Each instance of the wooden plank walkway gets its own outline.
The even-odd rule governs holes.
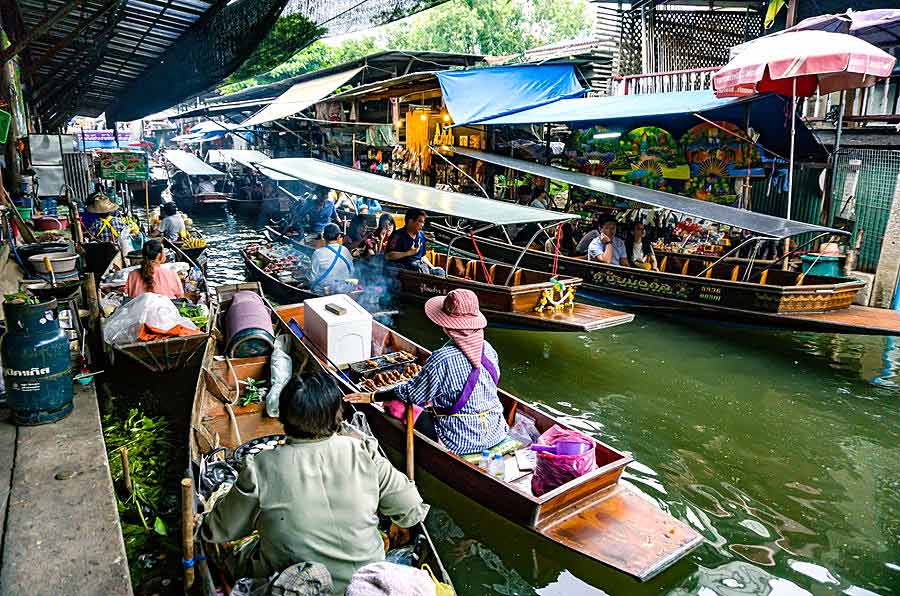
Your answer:
[[[75,385],[75,409],[71,415],[56,423],[16,429],[8,420],[0,423],[0,461],[12,459],[11,442],[6,440],[11,433],[16,438],[8,504],[4,510],[6,521],[3,535],[2,568],[0,572],[0,596],[49,595],[85,596],[90,595],[132,596],[132,588],[101,428],[95,389],[93,384],[87,386]],[[0,467],[0,483],[4,473]]]

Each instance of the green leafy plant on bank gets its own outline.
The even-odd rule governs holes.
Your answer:
[[[166,475],[174,447],[167,421],[161,417],[148,417],[136,409],[131,409],[124,420],[109,415],[103,417],[103,430],[111,474],[115,484],[121,485],[124,477],[120,452],[121,447],[127,447],[132,487],[130,495],[117,491],[116,497],[119,514],[122,519],[122,529],[133,582],[138,582],[142,571],[139,561],[146,552],[154,534],[163,538],[169,535],[167,526],[160,514],[166,497]],[[134,520],[136,515],[138,523],[130,523],[129,519]]]

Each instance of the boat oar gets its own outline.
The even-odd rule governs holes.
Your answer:
[[[406,404],[406,474],[412,482],[414,479],[414,425],[415,421],[414,416],[414,410],[412,404]]]

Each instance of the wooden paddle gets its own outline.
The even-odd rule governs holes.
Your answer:
[[[413,405],[411,404],[407,404],[406,411],[406,474],[410,480],[414,480],[414,422],[415,424]]]

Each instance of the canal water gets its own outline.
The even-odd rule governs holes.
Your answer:
[[[578,428],[635,457],[624,478],[646,496],[705,535],[705,543],[680,564],[643,584],[556,546],[509,523],[425,475],[416,479],[433,508],[429,523],[460,595],[549,595],[712,595],[900,594],[900,344],[889,338],[777,332],[639,314],[633,324],[589,334],[536,332],[488,328],[487,337],[500,354],[504,387]],[[259,236],[256,223],[229,216],[196,220],[209,239],[210,278],[215,283],[245,279],[237,249]],[[395,318],[397,329],[425,346],[434,347],[443,342],[439,332],[415,308]]]

